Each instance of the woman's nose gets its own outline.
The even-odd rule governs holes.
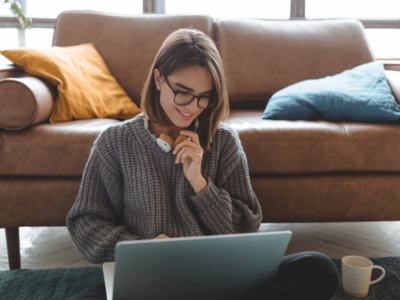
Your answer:
[[[198,99],[196,98],[197,99],[193,100],[190,104],[186,105],[185,106],[186,109],[192,113],[195,113],[197,110],[197,103]]]

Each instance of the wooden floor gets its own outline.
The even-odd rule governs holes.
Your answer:
[[[269,231],[292,230],[293,236],[285,255],[305,251],[318,251],[326,254],[332,258],[340,258],[347,255],[359,255],[367,257],[390,256],[400,256],[400,222],[355,222],[351,223],[282,223],[276,224],[263,223],[260,231]],[[87,262],[80,257],[73,245],[67,227],[21,227],[20,232],[20,240],[22,268],[33,269],[62,268],[96,266]],[[5,240],[5,230],[0,228],[0,270],[8,270],[7,250]]]

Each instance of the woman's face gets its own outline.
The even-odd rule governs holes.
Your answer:
[[[156,86],[160,93],[160,102],[163,109],[175,126],[179,128],[187,128],[203,110],[197,104],[198,100],[197,98],[187,105],[177,105],[174,101],[174,93],[162,77],[158,69],[154,69],[154,75]],[[167,76],[166,79],[175,91],[189,92],[196,96],[206,93],[210,93],[213,89],[213,82],[211,74],[209,70],[200,66],[191,66],[177,73]],[[183,118],[179,111],[192,115],[188,118]]]

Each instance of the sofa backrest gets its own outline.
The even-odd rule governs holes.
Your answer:
[[[224,63],[228,82],[228,91],[231,107],[243,107],[264,108],[271,95],[283,88],[300,81],[320,78],[336,74],[359,65],[373,61],[374,57],[366,39],[362,23],[356,20],[290,20],[286,21],[274,20],[230,19],[221,19],[216,22],[216,38],[219,50]]]
[[[172,32],[180,28],[192,27],[200,30],[212,38],[213,26],[212,17],[205,15],[182,15],[152,14],[124,15],[85,11],[65,11],[58,16],[55,26],[53,41],[53,46],[72,46],[90,42],[94,42],[97,50],[103,58],[113,76],[136,104],[140,105],[140,95],[151,66],[158,51],[166,37]]]
[[[362,23],[356,20],[347,19],[341,20],[321,20],[293,21],[241,19],[213,19],[207,15],[185,15],[151,14],[125,15],[85,11],[65,11],[57,18],[53,40],[53,46],[70,46],[93,42],[109,68],[111,73],[131,98],[139,105],[141,90],[150,70],[151,65],[162,43],[170,33],[180,28],[194,27],[200,30],[215,40],[223,61],[227,77],[228,92],[232,108],[264,108],[271,96],[282,88],[303,80],[326,77],[374,60],[374,56],[366,39]]]

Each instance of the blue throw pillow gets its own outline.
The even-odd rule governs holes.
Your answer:
[[[328,76],[321,79],[306,80],[289,86],[275,93],[268,102],[263,114],[262,119],[283,119],[287,120],[300,119],[316,120],[317,119],[325,119],[335,121],[339,120],[366,121],[390,121],[400,119],[400,109],[394,97],[386,80],[383,64],[376,62],[372,62],[361,65],[333,76]]]

